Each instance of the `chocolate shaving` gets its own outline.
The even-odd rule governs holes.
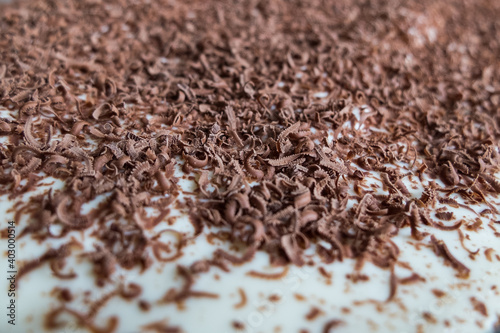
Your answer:
[[[453,212],[439,212],[437,213],[436,214],[436,218],[447,221],[454,219],[454,215]]]
[[[21,265],[18,271],[17,276],[17,281],[21,280],[21,277],[33,270],[42,265],[47,261],[57,260],[55,262],[62,260],[66,257],[70,255],[70,251],[72,247],[76,247],[79,245],[73,242],[70,242],[59,247],[55,249],[50,249],[48,250],[38,258],[33,260],[28,261]],[[60,263],[56,269],[61,268]],[[71,272],[69,276],[73,277],[72,276]]]
[[[474,310],[478,312],[485,317],[489,316],[488,315],[488,312],[486,307],[484,303],[478,300],[474,297],[471,297],[470,300],[471,304],[472,303]]]
[[[63,273],[62,274],[61,269],[63,269],[65,265],[65,263],[64,259],[59,259],[61,260],[55,260],[50,263],[50,267],[53,273],[57,278],[62,279],[72,279],[77,277],[77,275],[75,272]]]
[[[177,270],[178,275],[184,279],[184,283],[182,287],[178,290],[172,288],[167,291],[160,301],[160,302],[165,303],[169,303],[174,302],[178,303],[182,302],[190,297],[216,298],[218,298],[218,295],[213,293],[191,290],[194,283],[193,277],[190,271],[186,268],[182,266],[178,265]]]
[[[118,318],[113,316],[108,318],[107,321],[106,326],[102,328],[95,325],[91,320],[88,315],[85,315],[64,306],[62,306],[48,312],[45,318],[45,327],[48,329],[59,329],[65,326],[66,323],[57,322],[58,316],[64,313],[72,316],[76,319],[79,324],[86,328],[93,333],[97,333],[114,332],[118,326]]]
[[[410,276],[405,278],[399,279],[399,284],[403,284],[403,285],[416,283],[419,282],[424,282],[427,280],[416,273],[412,273]]]
[[[276,280],[281,279],[287,275],[288,271],[288,267],[285,267],[282,272],[276,273],[265,273],[259,272],[252,270],[246,273],[246,275],[257,278],[269,280]]]
[[[438,289],[432,289],[432,293],[437,297],[440,298],[446,296],[446,293]]]
[[[152,239],[154,242],[152,245],[152,250],[154,255],[159,261],[166,262],[174,261],[183,255],[182,250],[184,243],[183,235],[177,231],[173,229],[165,229],[161,231]],[[161,234],[166,232],[172,234],[176,237],[177,241],[175,248],[175,253],[170,255],[166,257],[160,253],[162,252],[169,253],[171,252],[171,248],[169,244],[166,244],[160,241],[156,240]]]
[[[389,295],[386,301],[387,302],[392,301],[394,298],[397,292],[397,288],[399,280],[395,274],[394,269],[394,267],[391,268],[390,281],[390,290]]]
[[[469,277],[470,271],[467,267],[455,258],[450,252],[447,247],[445,243],[441,240],[436,239],[432,234],[431,237],[431,244],[436,255],[443,257],[447,263],[451,265],[458,273],[457,276],[464,279]]]
[[[306,320],[311,321],[315,320],[318,317],[323,314],[323,310],[322,312],[319,308],[313,306],[310,310],[305,316]]]
[[[246,294],[242,288],[238,288],[238,292],[240,296],[240,302],[239,302],[233,306],[235,309],[239,309],[245,306],[247,302],[247,299]]]
[[[178,333],[182,332],[180,328],[175,326],[169,326],[166,320],[162,320],[160,321],[155,322],[145,325],[141,326],[141,328],[147,332],[164,333]]]
[[[338,327],[345,324],[344,321],[340,320],[330,320],[324,325],[322,333],[331,333]]]
[[[462,246],[470,255],[474,255],[478,254],[480,249],[479,248],[475,251],[472,251],[467,248],[464,243],[465,237],[463,233],[460,229],[457,229],[458,234],[459,236],[460,242]]]
[[[492,262],[492,255],[494,251],[494,249],[490,248],[488,248],[484,250],[484,252],[485,256],[488,261]]]
[[[411,234],[414,239],[418,240],[422,240],[425,236],[425,234],[421,233],[417,228],[421,221],[420,217],[421,213],[419,213],[419,211],[415,203],[413,201],[410,206],[410,218]]]

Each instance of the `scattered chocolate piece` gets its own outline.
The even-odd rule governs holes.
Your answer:
[[[319,271],[321,275],[327,279],[331,279],[332,278],[332,274],[331,272],[327,272],[325,268],[323,266],[319,266],[321,267],[318,267],[318,271]]]
[[[67,307],[66,305],[62,305],[48,312],[45,318],[44,325],[46,329],[51,330],[59,329],[65,325],[65,322],[58,321],[59,316],[64,313],[75,318],[76,322],[80,325],[86,328],[91,332],[101,333],[108,332],[114,332],[118,326],[118,318],[114,316],[109,317],[106,321],[105,327],[102,328],[95,325],[93,321],[95,319],[89,314],[83,314]]]
[[[494,251],[494,249],[490,248],[488,248],[484,250],[485,256],[488,261],[492,262],[492,255]]]
[[[140,300],[138,304],[140,309],[144,311],[149,311],[151,308],[151,304],[148,302],[144,300]]]
[[[386,301],[387,302],[392,301],[394,298],[396,294],[399,280],[396,275],[394,269],[394,267],[391,267],[390,281],[390,285],[389,286],[390,290],[389,295]]]
[[[236,304],[234,306],[235,309],[239,309],[245,306],[247,302],[247,299],[245,291],[241,288],[238,288],[238,292],[240,296],[240,302],[239,302]]]
[[[336,328],[344,324],[345,323],[341,320],[330,320],[325,324],[322,332],[325,333],[330,333],[334,332],[335,328]]]
[[[306,314],[305,318],[309,321],[313,321],[314,320],[321,315],[325,313],[320,309],[316,307],[312,306],[314,307],[311,307],[310,311]]]
[[[268,301],[274,302],[278,302],[281,298],[280,296],[276,294],[271,294],[273,295],[270,295],[268,299],[270,300]]]
[[[161,300],[161,302],[165,303],[169,303],[173,302],[180,303],[190,297],[218,298],[219,296],[216,294],[200,291],[195,291],[191,289],[194,283],[194,279],[191,272],[184,266],[178,265],[177,270],[178,275],[184,279],[184,283],[182,287],[178,290],[172,288],[167,291]]]
[[[478,300],[474,297],[472,297],[471,296],[470,301],[473,306],[474,310],[480,313],[484,316],[486,317],[488,316],[488,312],[486,307],[484,303]]]
[[[457,231],[458,233],[460,242],[462,246],[469,254],[472,259],[474,259],[474,256],[479,253],[479,247],[476,251],[472,251],[467,248],[464,243],[466,236],[465,237],[463,233],[459,228]]]
[[[232,324],[233,328],[237,330],[243,330],[245,329],[245,325],[242,322],[238,321],[233,321]]]
[[[435,214],[437,218],[445,221],[449,221],[455,218],[453,212],[439,212]]]
[[[141,327],[144,331],[148,332],[163,333],[179,333],[183,331],[178,327],[168,325],[166,320],[162,320],[160,321],[154,322],[143,326]]]
[[[437,297],[440,298],[446,296],[446,293],[444,291],[437,289],[432,289],[432,293]]]
[[[432,234],[431,239],[431,243],[436,254],[436,255],[440,256],[444,258],[446,263],[450,264],[458,273],[457,276],[460,278],[468,278],[470,270],[453,256],[448,249],[446,245],[442,240],[437,240]]]
[[[412,273],[409,277],[399,279],[398,283],[403,285],[410,284],[411,284],[419,282],[424,282],[427,280],[416,273]]]
[[[428,323],[432,324],[436,324],[437,322],[437,320],[433,314],[429,312],[423,312],[422,316]]]
[[[281,279],[287,275],[288,271],[288,267],[285,267],[282,272],[276,273],[266,273],[258,272],[253,270],[246,273],[246,275],[253,277],[262,279],[275,280]]]

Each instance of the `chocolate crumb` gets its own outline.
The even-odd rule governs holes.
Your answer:
[[[317,268],[319,269],[318,270],[321,275],[327,279],[331,279],[332,278],[332,274],[331,272],[327,272],[325,268],[321,266]]]
[[[437,239],[433,236],[431,236],[431,243],[436,254],[444,258],[446,263],[450,264],[458,273],[457,276],[460,278],[468,278],[469,276],[470,270],[453,256],[448,249],[446,245],[443,241]]]
[[[434,316],[434,315],[429,312],[423,312],[422,316],[427,322],[431,324],[435,324],[437,323],[437,319]]]
[[[155,322],[145,325],[142,326],[142,329],[147,332],[164,333],[180,333],[181,331],[180,327],[172,326],[168,325],[166,320],[163,320]]]
[[[247,302],[247,299],[245,291],[241,288],[238,288],[238,292],[240,296],[240,302],[239,302],[233,306],[235,309],[239,309],[245,306]]]
[[[488,261],[492,262],[492,255],[494,251],[492,248],[488,248],[484,250],[484,252],[485,256]]]
[[[342,307],[341,309],[342,313],[347,314],[351,313],[351,309],[347,307]]]
[[[140,309],[143,311],[149,311],[151,307],[151,304],[148,302],[144,300],[140,300],[138,304]]]
[[[245,329],[245,325],[242,322],[238,321],[234,321],[233,320],[232,325],[235,330],[243,330]]]
[[[432,289],[432,293],[437,297],[440,298],[446,296],[446,293],[444,291],[437,289]]]
[[[437,218],[445,221],[449,221],[455,218],[453,212],[439,212],[435,214]]]
[[[409,277],[399,279],[399,284],[403,284],[403,285],[416,283],[419,282],[424,282],[427,280],[416,273],[412,273]]]
[[[314,320],[318,317],[323,314],[323,311],[318,308],[313,306],[314,307],[311,307],[310,311],[306,314],[305,318],[309,321],[313,321]]]
[[[330,333],[334,332],[335,328],[336,328],[344,324],[345,323],[341,320],[330,320],[324,325],[322,333]]]
[[[488,312],[486,307],[484,303],[478,300],[474,297],[472,297],[471,296],[470,301],[473,306],[474,310],[486,317],[488,316]]]
[[[275,280],[282,279],[288,272],[288,267],[285,267],[282,272],[276,273],[265,273],[259,272],[252,270],[246,273],[246,275],[257,278],[271,280]]]
[[[269,301],[273,302],[277,302],[282,298],[278,295],[274,294],[272,295],[270,295],[268,299],[269,299]]]

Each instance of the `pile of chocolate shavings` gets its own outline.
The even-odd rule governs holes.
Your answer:
[[[488,1],[412,1],[396,6],[386,1],[339,1],[326,5],[322,2],[244,1],[229,5],[216,2],[69,1],[34,1],[2,7],[0,23],[0,104],[14,115],[0,117],[0,135],[8,140],[0,143],[0,192],[15,200],[36,189],[48,175],[64,182],[64,188],[37,194],[17,208],[17,219],[29,213],[31,222],[19,235],[41,239],[65,237],[69,231],[93,228],[93,235],[98,242],[94,252],[83,255],[93,263],[97,284],[104,286],[117,266],[148,268],[153,262],[149,250],[158,261],[177,260],[186,241],[180,233],[176,254],[167,255],[171,249],[147,232],[164,221],[180,190],[173,172],[180,160],[184,173],[196,173],[199,187],[194,201],[187,203],[198,237],[206,226],[230,230],[229,241],[245,248],[239,256],[217,249],[210,260],[177,269],[186,276],[206,271],[213,265],[228,270],[228,263],[241,264],[251,259],[255,251],[267,251],[274,265],[311,263],[302,253],[315,243],[317,254],[327,263],[346,258],[357,259],[359,268],[366,259],[383,268],[393,268],[400,252],[391,239],[401,228],[410,227],[413,238],[420,241],[429,236],[418,229],[422,223],[442,230],[459,230],[461,223],[450,226],[432,220],[429,213],[437,201],[451,207],[463,206],[448,196],[458,194],[468,204],[485,203],[491,214],[499,213],[490,198],[500,192],[500,184],[493,173],[498,172],[500,125],[499,3]],[[470,270],[454,258],[443,242],[430,235],[430,244],[464,278]],[[421,198],[413,198],[402,180],[412,175],[431,180]],[[389,195],[378,195],[366,188],[369,171],[378,173]],[[44,253],[57,275],[72,244],[67,243],[64,254]],[[166,293],[165,302],[199,293],[185,289]],[[81,214],[82,206],[105,195],[105,199],[89,214]],[[437,217],[448,222],[453,214],[441,211]],[[53,225],[61,226],[61,233],[53,234]],[[157,215],[150,216],[146,209],[153,208]]]

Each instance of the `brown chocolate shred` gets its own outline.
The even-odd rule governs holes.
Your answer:
[[[327,279],[331,279],[333,274],[330,272],[326,271],[326,270],[323,266],[319,266],[321,267],[318,267],[318,270],[321,275]]]
[[[388,298],[387,298],[386,302],[392,301],[396,295],[397,290],[398,286],[399,280],[396,275],[394,269],[394,267],[391,268],[389,287],[390,289]]]
[[[276,280],[284,278],[287,275],[288,271],[288,267],[286,267],[281,271],[283,272],[273,273],[265,273],[252,270],[246,273],[246,275],[257,278],[261,279]]]
[[[306,314],[305,318],[309,321],[313,321],[314,320],[324,313],[321,309],[318,308],[313,306],[314,307],[311,307],[310,311]]]
[[[48,176],[60,180],[65,186],[38,192],[17,208],[16,219],[29,214],[29,223],[19,235],[39,240],[64,237],[71,231],[92,229],[96,249],[80,256],[92,264],[97,285],[104,286],[118,267],[148,269],[158,261],[175,263],[183,254],[186,236],[176,232],[177,246],[163,243],[149,231],[168,220],[171,206],[182,192],[174,173],[177,168],[195,179],[198,187],[186,204],[197,238],[207,229],[228,233],[222,241],[237,245],[241,253],[230,253],[219,248],[205,260],[177,270],[186,283],[180,290],[165,290],[164,302],[181,302],[188,297],[213,297],[217,295],[191,290],[194,276],[214,266],[227,270],[250,261],[258,250],[268,253],[272,265],[306,265],[305,251],[312,246],[325,264],[349,258],[367,260],[384,269],[393,269],[400,251],[391,238],[407,227],[417,242],[424,242],[430,228],[432,248],[465,279],[470,271],[450,253],[446,245],[432,235],[432,230],[478,230],[481,220],[467,226],[461,221],[449,226],[428,217],[438,202],[453,208],[463,207],[477,214],[471,205],[484,204],[492,214],[498,213],[494,198],[500,194],[500,183],[495,176],[500,164],[500,30],[497,23],[500,12],[500,2],[484,0],[406,1],[396,6],[387,1],[307,1],[240,1],[228,7],[215,1],[37,0],[1,6],[0,19],[0,194],[8,194],[11,201],[39,189]],[[64,247],[52,249],[20,268],[19,278],[48,261],[57,279],[74,278],[73,272],[65,267],[65,258],[76,254]],[[408,179],[418,180],[425,189],[420,198],[412,198]],[[80,320],[80,314],[60,307],[47,322],[55,327],[58,315],[64,311]],[[439,211],[436,219],[453,220],[453,212]],[[141,292],[128,285],[121,296],[130,297]],[[101,199],[97,208],[85,214],[83,207]],[[391,299],[400,280],[391,274]],[[110,320],[109,330],[118,324]],[[368,185],[369,178],[380,183]]]
[[[492,262],[492,254],[495,252],[494,249],[490,248],[488,248],[484,250],[484,252],[486,259],[490,262]]]
[[[234,309],[239,309],[244,307],[247,303],[247,297],[245,292],[242,288],[238,288],[238,293],[240,297],[240,301],[232,307],[236,308]]]
[[[440,298],[445,296],[447,294],[443,291],[438,289],[432,289],[432,293],[437,297]]]
[[[177,290],[174,288],[170,288],[161,299],[160,303],[170,303],[174,302],[179,304],[186,300],[186,299],[190,297],[211,298],[218,298],[219,296],[213,293],[202,291],[198,291],[191,289],[194,284],[194,279],[191,272],[185,266],[177,265],[177,271],[178,275],[183,278],[184,282],[182,286]]]
[[[436,214],[436,218],[446,221],[449,221],[453,219],[454,217],[454,216],[453,212],[439,212],[437,213]]]
[[[341,320],[336,319],[332,320],[331,320],[326,323],[323,328],[323,333],[332,333],[335,331],[335,327],[336,328],[344,324],[345,323]]]
[[[51,330],[55,330],[59,329],[64,328],[66,323],[58,321],[58,317],[63,313],[73,316],[79,325],[86,328],[89,331],[93,333],[100,333],[111,332],[115,331],[118,325],[118,318],[114,316],[110,317],[106,320],[106,326],[102,328],[95,325],[92,316],[87,314],[83,314],[67,307],[64,304],[59,307],[48,312],[45,318],[44,324],[45,328]]]
[[[398,282],[398,283],[403,285],[416,283],[419,282],[425,282],[426,280],[426,279],[416,273],[412,273],[411,275],[405,278],[400,278]]]
[[[66,288],[55,287],[51,292],[51,295],[55,295],[61,300],[64,302],[70,302],[73,300],[73,296],[70,290]]]
[[[79,246],[73,242],[68,243],[63,245],[58,248],[48,250],[38,258],[27,262],[23,263],[19,270],[18,270],[16,282],[20,280],[22,276],[26,275],[31,271],[42,265],[47,261],[51,261],[51,268],[54,272],[57,277],[62,278],[71,278],[76,277],[76,274],[72,272],[66,275],[59,273],[59,269],[64,266],[64,258],[68,257],[71,253],[71,247]]]
[[[478,254],[480,250],[479,247],[476,251],[472,251],[468,249],[465,245],[465,237],[463,233],[459,228],[457,231],[458,233],[460,242],[462,247],[468,252],[472,259],[476,254]]]
[[[138,304],[139,308],[143,311],[149,311],[151,308],[151,304],[148,302],[144,300],[139,300]]]
[[[488,312],[486,307],[484,303],[478,300],[474,297],[472,297],[471,296],[470,301],[475,311],[479,312],[480,313],[484,316],[488,316]]]
[[[273,302],[277,302],[281,300],[281,297],[280,296],[276,294],[273,294],[268,297],[269,301]]]
[[[446,263],[450,264],[457,272],[457,276],[460,278],[468,278],[470,271],[467,267],[453,256],[444,242],[435,238],[434,236],[431,236],[431,244],[436,255],[440,256],[444,258]]]
[[[245,328],[245,327],[244,323],[243,323],[239,321],[234,321],[233,320],[232,325],[235,330],[244,330]]]
[[[145,332],[164,333],[178,333],[182,332],[180,328],[175,326],[169,326],[166,320],[161,320],[163,321],[159,321],[148,324],[141,327]]]
[[[429,312],[423,312],[422,316],[428,323],[433,324],[437,324],[438,321],[437,320],[433,314]]]

